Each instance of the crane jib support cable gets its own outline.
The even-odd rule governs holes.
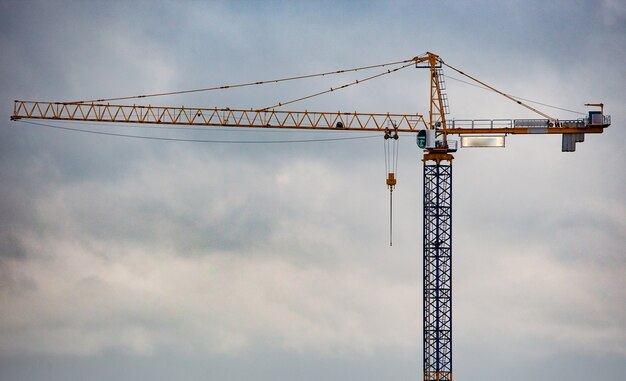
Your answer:
[[[226,85],[194,89],[155,93],[149,94],[108,98],[64,102],[70,104],[77,103],[87,103],[102,102],[124,100],[163,96],[184,94],[209,91],[222,90],[275,83],[312,78],[358,71],[381,67],[403,64],[409,62],[413,62],[413,58],[404,60],[366,66],[319,73],[268,80],[248,82],[244,83],[230,85]]]
[[[588,115],[586,113],[557,106],[551,105],[537,101],[532,100],[514,95],[508,94],[513,98],[524,101],[555,109],[569,112],[574,113],[580,115]],[[445,75],[445,78],[469,85],[483,90],[492,91],[490,88],[466,81],[447,75]]]
[[[441,60],[442,59],[438,60],[444,65],[451,69],[468,78],[493,91],[522,106],[542,116],[551,121],[556,121],[556,118],[550,116],[524,103],[520,100],[501,91],[481,81],[450,65]]]
[[[413,65],[413,63],[409,63],[409,64],[385,71],[381,73],[371,76],[356,80],[352,82],[333,88],[323,91],[284,102],[280,102],[274,105],[259,109],[258,111],[266,111],[304,100],[339,90],[358,84],[389,74],[393,73]]]

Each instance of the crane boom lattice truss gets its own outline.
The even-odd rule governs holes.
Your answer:
[[[11,120],[29,119],[115,123],[173,125],[207,127],[276,128],[289,129],[378,131],[383,132],[390,123],[395,124],[399,133],[415,133],[425,129],[436,129],[437,122],[430,123],[420,114],[337,112],[264,110],[248,110],[225,108],[199,108],[179,106],[125,105],[100,103],[74,103],[16,100]],[[605,115],[602,123],[592,124],[585,118],[574,120],[564,120],[552,125],[548,119],[500,119],[452,120],[446,124],[446,135],[496,135],[519,134],[574,134],[601,133],[610,123],[610,117]]]
[[[219,127],[266,128],[337,130],[383,131],[389,123],[394,122],[400,132],[413,132],[427,127],[424,117],[418,114],[393,114],[371,113],[262,110],[245,110],[225,108],[201,108],[158,106],[118,105],[95,103],[90,104],[29,101],[15,101],[13,119],[27,118],[32,119],[147,124]]]
[[[272,128],[314,130],[379,131],[389,135],[388,126],[393,125],[395,133],[417,133],[419,146],[421,138],[425,152],[423,160],[423,267],[423,344],[423,381],[452,381],[452,154],[457,149],[448,138],[449,135],[458,135],[465,139],[474,138],[475,146],[484,146],[480,139],[495,137],[503,142],[505,136],[519,134],[559,134],[563,136],[563,151],[574,151],[576,143],[584,141],[584,134],[600,134],[611,122],[610,117],[603,114],[603,103],[592,103],[585,106],[600,107],[600,111],[590,112],[589,117],[572,120],[558,120],[482,82],[447,64],[432,52],[407,60],[353,69],[253,83],[139,96],[112,98],[108,100],[122,100],[229,88],[297,79],[399,64],[404,65],[365,79],[371,79],[397,71],[410,62],[430,70],[430,100],[428,117],[418,114],[294,111],[280,111],[272,108],[258,109],[202,108],[167,106],[108,104],[106,99],[72,102],[50,102],[15,100],[12,120],[29,119],[194,126],[213,127]],[[544,119],[502,119],[458,120],[446,118],[449,111],[442,69],[443,65],[542,116]],[[356,81],[349,84],[284,103],[287,104],[360,83]],[[395,177],[388,178],[388,185],[395,185]]]

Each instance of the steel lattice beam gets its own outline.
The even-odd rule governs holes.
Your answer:
[[[397,131],[411,133],[430,128],[422,114],[400,114],[378,113],[292,111],[266,110],[247,110],[224,108],[204,108],[175,106],[127,105],[96,103],[70,103],[15,100],[11,120],[29,119],[125,123],[219,127],[303,129],[370,131],[383,131],[392,123]],[[548,126],[548,120],[523,120],[524,123],[532,123],[533,127],[517,125],[519,121],[510,119],[502,120],[452,121],[447,130],[448,134],[470,135],[511,134],[545,134],[602,133],[604,128],[610,124],[610,118],[604,115],[604,123],[599,125],[589,125],[587,120],[563,121],[558,125]]]
[[[424,237],[423,258],[423,285],[424,289],[423,302],[423,333],[424,349],[423,353],[424,381],[452,381],[452,238],[452,155],[445,155],[443,159],[439,156],[435,157],[426,154],[424,158],[424,178],[423,233]]]

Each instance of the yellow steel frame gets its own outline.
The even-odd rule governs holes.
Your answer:
[[[430,123],[431,129],[436,129],[437,124],[440,123],[441,127],[441,132],[443,135],[443,140],[445,146],[447,143],[447,130],[444,107],[442,98],[438,72],[437,71],[437,66],[439,57],[429,52],[430,80]]]
[[[27,119],[124,123],[175,125],[215,127],[270,128],[297,129],[377,131],[384,132],[389,124],[394,124],[399,132],[405,133],[416,132],[424,128],[431,128],[431,124],[420,114],[408,114],[340,112],[334,112],[258,110],[241,110],[226,108],[203,108],[156,106],[68,103],[15,100],[12,120]],[[490,134],[527,134],[536,133],[533,128],[495,126],[480,128],[463,127],[446,129],[445,134],[479,135]],[[554,125],[547,127],[544,133],[551,134],[578,133],[602,133],[603,126],[571,127]]]
[[[229,127],[341,130],[382,131],[392,122],[398,127],[398,131],[411,132],[428,127],[422,114],[386,114],[347,112],[285,111],[271,110],[242,110],[226,108],[203,108],[160,106],[153,106],[69,103],[30,101],[15,101],[12,121],[24,118],[33,119],[125,123],[156,124],[216,127],[220,126]]]

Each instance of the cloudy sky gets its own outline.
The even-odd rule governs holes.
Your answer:
[[[383,138],[298,144],[218,144],[160,141],[89,134],[9,121],[14,99],[61,101],[130,95],[254,81],[395,61],[433,50],[452,65],[517,96],[585,113],[584,102],[604,102],[614,124],[601,135],[589,135],[574,153],[561,153],[560,136],[509,136],[506,149],[459,150],[454,165],[454,372],[459,380],[612,379],[626,378],[626,178],[624,171],[626,56],[626,1],[456,1],[324,2],[0,1],[0,6],[0,364],[0,380],[229,380],[416,380],[421,378],[422,180],[420,154],[411,135],[401,137],[397,188],[394,194],[394,247],[388,247],[388,193],[385,186]],[[428,113],[426,72],[407,68],[395,74],[326,96],[290,106],[303,110]],[[291,84],[145,100],[153,104],[240,108],[261,107],[360,78],[361,72],[338,78],[313,79]],[[52,124],[120,134],[206,140],[283,140],[339,137],[346,134],[270,131],[189,130],[86,124]],[[533,114],[489,92],[447,78],[452,118],[534,118]],[[544,111],[564,120],[582,115],[543,106]]]

